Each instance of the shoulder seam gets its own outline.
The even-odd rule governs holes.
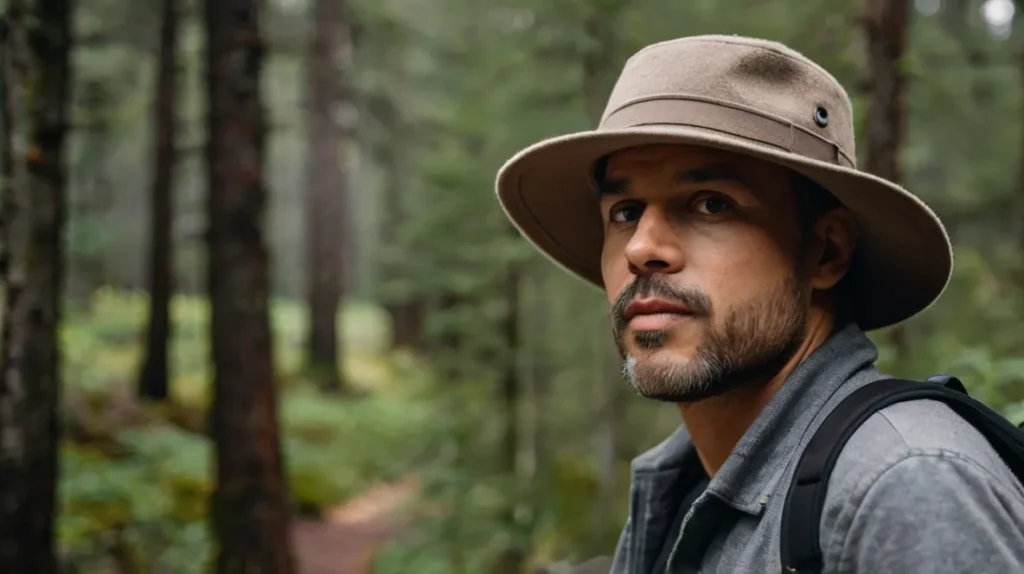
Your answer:
[[[881,415],[894,431],[907,450],[906,454],[908,458],[915,456],[933,456],[953,458],[958,459],[970,464],[982,472],[990,479],[1006,487],[1010,487],[1000,478],[988,470],[987,466],[963,451],[937,447],[924,448],[911,446],[903,435],[887,415],[885,411],[890,408],[902,405],[912,405],[916,403],[928,403],[946,410],[959,422],[980,435],[984,445],[994,448],[977,427],[959,414],[943,401],[929,398],[894,404],[879,410],[876,414]],[[899,459],[893,466],[903,461]]]

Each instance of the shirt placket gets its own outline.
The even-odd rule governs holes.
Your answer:
[[[710,492],[704,492],[696,500],[686,515],[666,565],[665,572],[655,574],[691,573],[699,571],[711,542],[736,519],[737,511],[725,504]]]

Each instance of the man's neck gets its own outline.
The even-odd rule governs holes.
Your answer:
[[[696,451],[707,475],[714,476],[747,430],[797,366],[827,340],[833,331],[834,324],[831,318],[820,318],[811,321],[808,333],[796,351],[779,372],[766,381],[753,382],[733,389],[723,394],[691,403],[682,403],[678,405]]]

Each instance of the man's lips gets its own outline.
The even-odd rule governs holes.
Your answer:
[[[628,326],[636,331],[655,330],[661,330],[680,320],[686,319],[694,314],[686,305],[680,303],[661,299],[637,299],[626,306],[624,313],[624,318]]]
[[[624,317],[627,322],[639,315],[666,314],[678,314],[689,315],[693,313],[687,306],[683,304],[662,299],[637,299],[630,303],[624,310]]]

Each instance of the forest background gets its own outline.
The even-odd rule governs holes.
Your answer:
[[[861,167],[904,184],[936,209],[955,241],[955,276],[941,302],[902,326],[871,334],[890,373],[918,378],[939,372],[960,376],[975,395],[1017,422],[1024,420],[1024,4],[1008,0],[520,0],[513,2],[468,0],[0,0],[3,19],[0,232],[3,332],[0,374],[0,570],[7,572],[255,572],[325,572],[510,573],[611,552],[626,515],[629,461],[679,425],[677,410],[637,398],[624,385],[610,341],[604,296],[541,259],[511,228],[492,194],[495,172],[506,158],[539,138],[593,127],[624,60],[647,43],[698,33],[743,34],[779,40],[819,61],[845,85],[853,97]]]

